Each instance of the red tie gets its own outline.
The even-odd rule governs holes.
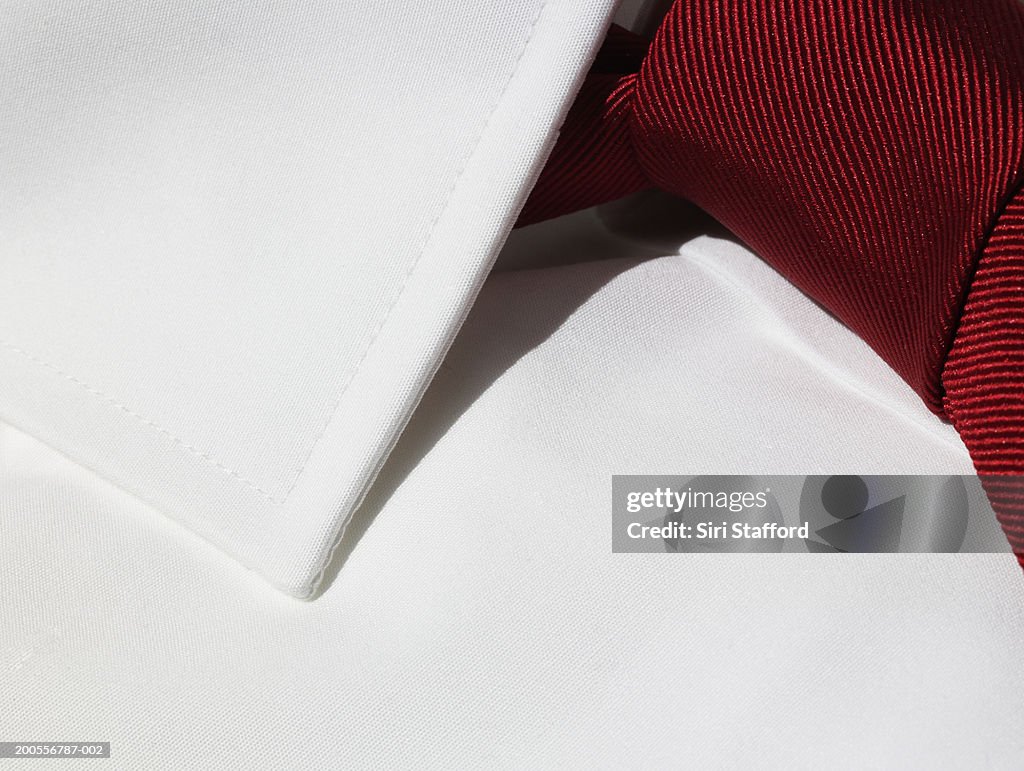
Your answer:
[[[950,419],[963,438],[1019,561],[1024,565],[1024,159],[1024,4],[1017,0],[676,0],[651,43],[614,28],[563,128],[562,135],[519,221],[522,225],[654,187],[686,198],[710,212],[773,266],[858,333],[919,393],[933,411]]]

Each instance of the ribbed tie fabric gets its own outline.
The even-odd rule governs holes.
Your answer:
[[[650,44],[614,27],[563,128],[562,135],[518,222],[523,225],[653,187],[686,198],[710,212],[773,266],[858,333],[938,412],[951,420],[965,442],[1019,561],[1024,565],[1024,141],[1024,5],[1018,0],[676,0]]]

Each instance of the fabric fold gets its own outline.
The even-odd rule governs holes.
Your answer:
[[[554,192],[577,185],[605,199],[649,186],[685,198],[711,213],[774,267],[854,330],[913,388],[936,414],[953,419],[982,474],[1005,477],[987,482],[1012,545],[1024,561],[1024,495],[1008,475],[1024,475],[1024,385],[1022,349],[1024,261],[1019,189],[1024,173],[1024,5],[1018,0],[880,0],[675,0],[639,64],[625,62],[615,83],[598,70],[590,78],[606,99],[583,99],[525,209],[532,221],[561,213],[578,199]]]
[[[0,416],[135,494],[217,545],[288,593],[308,598],[341,532],[443,357],[535,176],[611,18],[612,1],[523,0],[498,6],[467,3],[372,6],[316,2],[222,3],[198,7],[20,0],[5,7],[0,28],[0,224]]]

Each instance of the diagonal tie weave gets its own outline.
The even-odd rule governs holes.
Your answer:
[[[653,187],[686,198],[710,212],[773,266],[858,333],[919,393],[933,411],[950,419],[963,438],[1019,562],[1024,565],[1024,149],[1024,4],[1017,0],[676,0],[651,43],[614,27],[564,125],[560,139],[518,221],[527,224]]]

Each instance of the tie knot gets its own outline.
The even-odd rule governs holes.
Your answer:
[[[1024,142],[1024,6],[1017,0],[879,0],[676,0],[650,44],[622,30],[613,30],[563,128],[562,136],[519,222],[523,224],[654,187],[690,200],[716,217],[757,253],[866,340],[938,412],[942,413],[942,372],[977,257],[998,210],[1021,179]]]

